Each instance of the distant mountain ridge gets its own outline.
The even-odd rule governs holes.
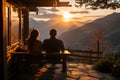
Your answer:
[[[85,24],[84,23],[75,21],[74,23],[74,21],[68,22],[64,22],[60,20],[57,20],[53,21],[55,20],[43,21],[39,21],[35,20],[32,18],[30,18],[29,21],[30,22],[29,25],[31,29],[35,28],[39,30],[40,32],[40,39],[43,40],[47,38],[49,38],[49,30],[53,28],[57,30],[58,31],[58,35],[60,35],[60,34],[69,30],[72,30],[80,26],[81,25]]]
[[[90,37],[93,36],[93,33],[98,30],[100,30],[104,32],[104,39],[109,40],[110,42],[110,43],[109,47],[113,48],[114,47],[120,47],[120,13],[113,13],[109,15],[104,17],[105,18],[101,18],[94,21],[86,24],[81,27],[75,29],[70,31],[65,32],[60,36],[58,37],[63,40],[66,47],[78,49],[87,48],[90,44]]]

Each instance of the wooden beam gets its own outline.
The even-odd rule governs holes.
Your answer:
[[[6,68],[6,41],[5,43],[6,39],[6,31],[5,33],[6,25],[6,19],[5,6],[5,0],[1,0],[3,1],[0,1],[0,80],[7,80],[6,71],[7,73]]]
[[[4,76],[3,78],[4,74],[4,67],[3,64],[4,66],[4,62],[3,59],[4,61],[3,50],[3,10],[2,6],[3,8],[2,4],[3,5],[1,1],[0,3],[0,38],[1,36],[0,41],[0,80],[4,80]]]
[[[53,6],[58,7],[71,7],[71,5],[69,5],[69,2],[61,2],[58,0],[7,0],[8,2],[14,5],[21,7],[25,7],[30,9],[30,11],[32,6],[33,8],[36,7],[55,7]]]

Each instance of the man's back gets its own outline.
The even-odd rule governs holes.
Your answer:
[[[59,62],[61,58],[60,54],[59,56],[61,50],[63,53],[64,49],[64,46],[62,41],[58,39],[55,38],[57,37],[55,37],[57,33],[58,32],[54,29],[53,29],[51,30],[50,31],[50,39],[45,39],[43,43],[43,50],[48,54],[59,54],[57,55],[47,55],[46,58],[47,59],[50,61],[54,61],[56,64],[57,60]]]
[[[64,50],[64,46],[62,41],[58,39],[54,38],[52,38],[44,40],[43,45],[43,50],[45,50],[47,52],[59,52]]]

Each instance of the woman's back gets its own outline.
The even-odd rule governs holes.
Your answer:
[[[41,41],[37,40],[35,40],[32,44],[28,42],[28,49],[30,53],[30,54],[37,55],[41,54],[42,52],[42,45]]]
[[[29,50],[30,54],[37,55],[41,54],[42,52],[42,44],[40,40],[37,40],[38,35],[39,37],[39,32],[36,30],[32,30],[32,31],[28,40],[27,41],[28,52]]]

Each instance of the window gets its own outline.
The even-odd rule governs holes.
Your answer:
[[[18,12],[18,8],[12,7],[11,10],[11,44],[13,44],[19,41],[19,19]]]
[[[18,8],[14,7],[6,7],[6,27],[7,25],[6,30],[6,38],[7,36],[6,40],[7,46],[11,46],[11,45],[16,43],[19,42],[19,17]]]

